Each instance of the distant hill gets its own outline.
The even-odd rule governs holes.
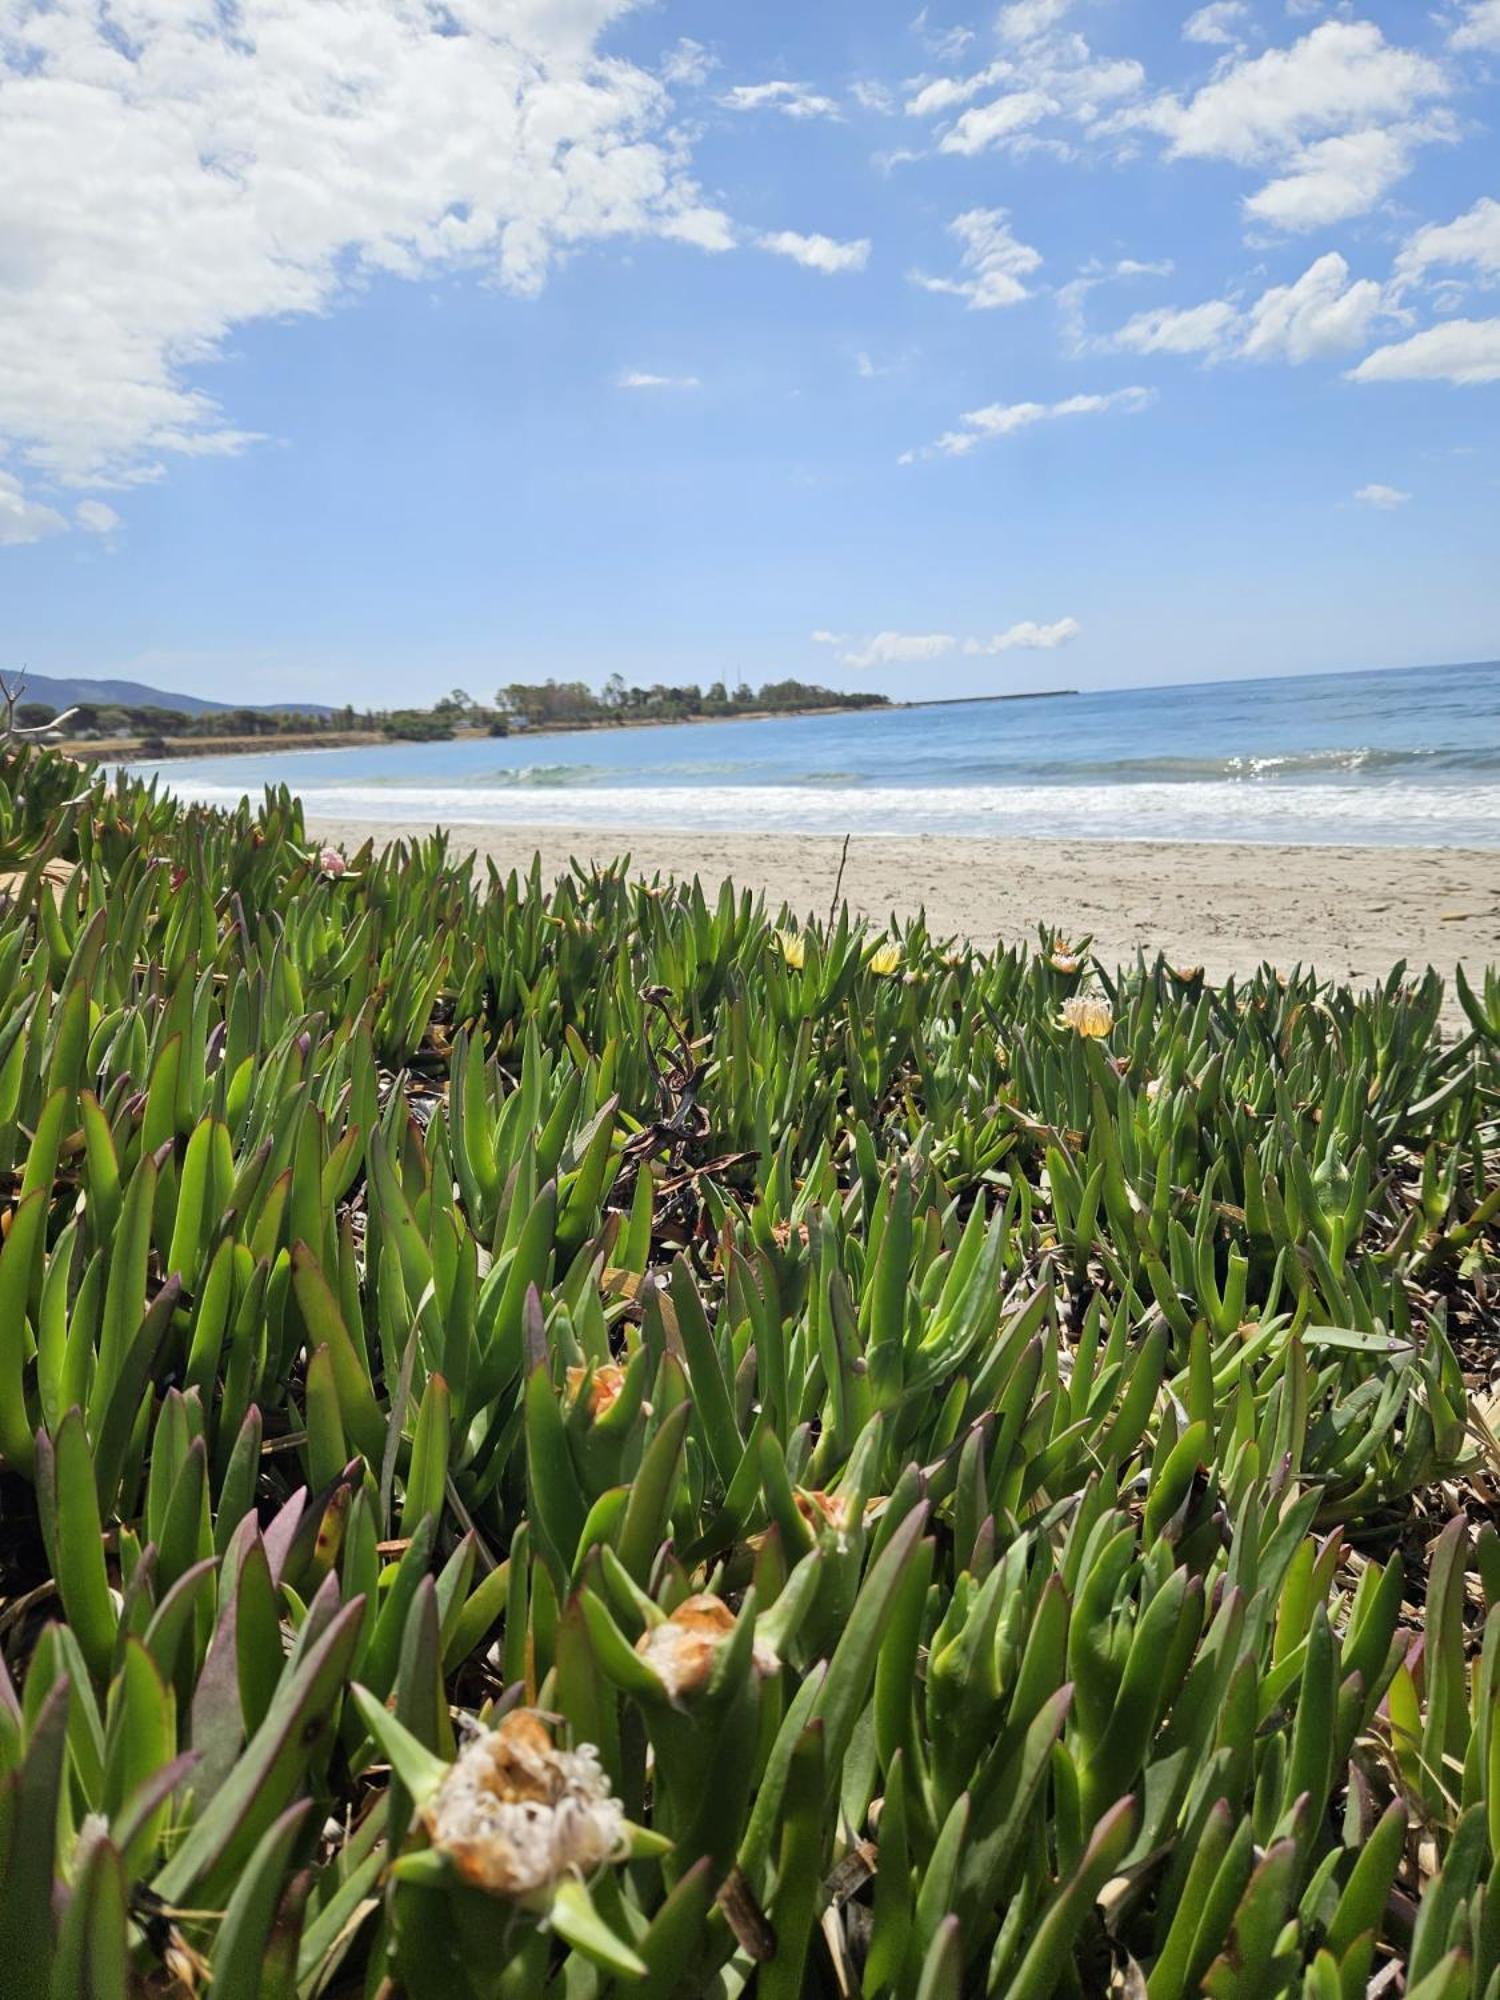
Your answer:
[[[60,711],[75,704],[88,703],[102,706],[157,707],[190,716],[228,712],[237,708],[253,708],[269,712],[306,714],[325,717],[335,712],[329,705],[303,701],[288,701],[275,703],[223,702],[166,690],[126,680],[54,677],[28,671],[13,678],[25,678],[24,699],[47,703]]]

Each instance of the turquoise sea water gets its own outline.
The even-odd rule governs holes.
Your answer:
[[[748,722],[695,725],[212,758],[151,766],[178,795],[222,804],[282,783],[301,794],[309,814],[403,825],[582,824],[613,828],[735,828],[890,834],[937,833],[1500,847],[1500,663],[1473,666],[1258,680]]]

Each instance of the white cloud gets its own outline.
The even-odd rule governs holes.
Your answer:
[[[1376,349],[1349,373],[1355,382],[1443,381],[1466,387],[1500,380],[1500,317],[1483,320],[1457,319],[1443,322],[1403,341]]]
[[[950,633],[913,634],[889,630],[861,639],[820,629],[811,635],[814,642],[838,650],[841,663],[858,669],[920,664],[960,652],[969,657],[994,656],[1013,650],[1053,650],[1076,638],[1083,628],[1074,617],[1065,617],[1049,625],[1026,619],[989,638],[968,637],[962,640]]]
[[[1319,137],[1407,117],[1420,103],[1444,95],[1448,86],[1440,65],[1421,54],[1387,44],[1375,23],[1327,20],[1291,46],[1237,62],[1185,102],[1171,97],[1159,99],[1142,118],[1167,135],[1173,156],[1223,158],[1247,165],[1259,165]]]
[[[895,99],[890,89],[882,83],[868,79],[856,79],[849,87],[851,98],[864,110],[884,115],[892,114],[897,108]]]
[[[1228,301],[1214,300],[1189,308],[1156,307],[1138,313],[1112,336],[1109,346],[1144,354],[1161,353],[1180,355],[1222,352],[1240,317],[1238,309]]]
[[[844,664],[860,668],[909,664],[930,661],[951,652],[958,641],[950,634],[919,635],[885,631],[859,644],[859,650],[845,652],[840,656]]]
[[[1273,179],[1244,202],[1246,214],[1289,232],[1316,229],[1369,212],[1409,172],[1414,145],[1429,134],[1429,128],[1419,125],[1369,129],[1320,140],[1294,154],[1288,173]]]
[[[727,109],[743,112],[771,108],[793,119],[829,118],[836,119],[841,115],[837,101],[801,83],[785,80],[777,80],[758,85],[734,86],[717,101]]]
[[[1412,494],[1382,483],[1370,483],[1357,490],[1353,497],[1356,503],[1379,511],[1393,511],[1410,502]]]
[[[806,234],[784,230],[762,234],[756,239],[759,247],[775,254],[787,257],[808,268],[827,274],[859,271],[866,267],[872,245],[869,240],[840,241],[823,234]]]
[[[0,469],[0,547],[34,543],[57,533],[66,532],[68,525],[66,518],[54,508],[27,498],[15,477]]]
[[[964,297],[972,309],[991,309],[1016,304],[1030,296],[1024,280],[1041,266],[1043,259],[1035,248],[1019,241],[1010,229],[1007,210],[977,208],[962,213],[949,224],[949,232],[961,243],[961,266],[966,275],[957,279],[929,277],[914,271],[912,281],[928,291]]]
[[[996,23],[1000,33],[1008,41],[1025,42],[1040,38],[1058,25],[1069,10],[1073,0],[1010,0],[1010,4],[1002,6]]]
[[[1350,283],[1348,262],[1338,253],[1329,253],[1315,261],[1294,284],[1269,288],[1249,311],[1240,352],[1249,360],[1283,359],[1298,364],[1357,347],[1368,337],[1373,323],[1385,307],[1382,287],[1370,279]]]
[[[1460,50],[1481,50],[1500,49],[1500,0],[1467,0],[1463,18],[1455,28],[1450,38],[1453,48]]]
[[[636,370],[624,370],[616,377],[616,387],[629,390],[676,389],[695,389],[701,386],[700,379],[694,375],[668,375]]]
[[[1018,73],[1013,63],[1002,60],[966,77],[942,77],[925,82],[906,103],[904,108],[908,115],[925,117],[940,115],[970,101],[984,90]]]
[[[1367,339],[1376,320],[1387,310],[1384,289],[1372,280],[1351,281],[1348,263],[1339,253],[1331,252],[1318,259],[1293,283],[1269,288],[1247,308],[1230,299],[1211,300],[1189,308],[1163,307],[1140,312],[1113,334],[1091,344],[1096,348],[1179,355],[1197,354],[1216,361],[1234,356],[1257,362],[1280,360],[1296,364],[1351,350]]]
[[[1209,4],[1202,6],[1185,21],[1182,31],[1184,39],[1198,44],[1215,45],[1230,45],[1237,42],[1240,27],[1249,11],[1245,0],[1210,0]]]
[[[121,517],[111,506],[95,500],[84,500],[75,508],[75,518],[77,525],[85,531],[101,535],[109,535],[121,526]]]
[[[1075,355],[1084,353],[1089,345],[1084,314],[1086,300],[1093,291],[1111,282],[1145,276],[1169,276],[1175,268],[1171,260],[1149,261],[1127,258],[1108,266],[1094,259],[1080,269],[1079,275],[1057,289],[1055,295],[1059,309],[1064,338],[1069,351]]]
[[[1397,282],[1411,282],[1423,278],[1432,267],[1470,267],[1484,279],[1500,279],[1500,201],[1484,196],[1473,207],[1447,224],[1430,224],[1418,230],[1407,242],[1396,261]]]
[[[943,434],[933,444],[903,454],[899,462],[906,465],[924,457],[965,455],[985,441],[1009,435],[1037,424],[1070,417],[1114,412],[1132,413],[1144,410],[1155,399],[1151,389],[1134,386],[1105,394],[1081,394],[1049,404],[1034,402],[988,405],[962,414],[959,428]]]
[[[1280,170],[1245,205],[1252,218],[1290,229],[1312,228],[1367,212],[1408,172],[1415,147],[1451,135],[1451,121],[1428,108],[1448,93],[1449,81],[1441,64],[1420,53],[1387,43],[1375,23],[1328,19],[1290,46],[1232,61],[1187,100],[1166,94],[1113,120],[1116,131],[1143,125],[1164,135],[1173,158],[1221,158],[1247,167]]]
[[[939,140],[939,151],[972,157],[1016,136],[1062,110],[1059,101],[1041,89],[1031,88],[1008,93],[983,105],[971,106]]]
[[[627,0],[515,0],[504,6],[409,7],[367,0],[311,8],[301,0],[175,0],[102,9],[92,0],[57,0],[44,8],[6,6],[0,74],[0,453],[65,484],[119,484],[158,476],[170,455],[238,452],[252,440],[222,412],[202,374],[235,328],[268,317],[329,311],[371,279],[471,270],[523,295],[539,290],[557,260],[593,243],[655,235],[722,251],[735,240],[729,219],[700,197],[664,84],[634,63],[596,54],[597,38],[627,10]]]
[[[910,31],[921,39],[930,53],[941,60],[957,60],[975,39],[974,30],[962,25],[941,29],[928,25],[929,7],[924,5],[910,23]]]
[[[1010,23],[1011,53],[967,75],[917,79],[905,108],[911,116],[943,117],[963,106],[969,107],[938,136],[939,151],[969,157],[998,147],[1018,154],[1045,145],[1065,155],[1071,148],[1067,137],[1040,134],[1036,128],[1056,119],[1087,131],[1099,121],[1102,106],[1135,97],[1145,85],[1145,70],[1133,59],[1097,59],[1081,34],[1054,31],[1062,9],[1045,5],[1036,9],[1012,10],[1018,17]],[[979,104],[973,101],[996,89],[1000,93]]]
[[[665,82],[676,87],[693,88],[701,87],[720,63],[702,43],[683,35],[662,60],[661,73]]]
[[[998,655],[1013,650],[1053,650],[1071,641],[1081,633],[1082,627],[1077,619],[1070,616],[1046,625],[1032,621],[1022,621],[986,640],[972,639],[965,640],[963,649],[966,655]]]

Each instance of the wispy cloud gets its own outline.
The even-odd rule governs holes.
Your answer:
[[[616,387],[627,390],[692,390],[701,387],[700,378],[695,375],[671,375],[638,370],[623,370],[616,378]]]
[[[1003,208],[976,208],[960,214],[948,227],[961,246],[962,277],[934,277],[913,270],[911,281],[929,292],[949,294],[965,298],[972,310],[1011,306],[1031,296],[1024,280],[1040,268],[1043,261],[1040,251],[1016,238],[1009,225],[1009,212]]]
[[[988,637],[963,637],[947,632],[915,633],[887,630],[862,638],[820,629],[811,635],[813,642],[836,650],[842,664],[860,669],[921,664],[958,653],[968,657],[993,657],[1015,650],[1051,651],[1072,641],[1083,630],[1077,618],[1065,617],[1047,625],[1026,619]]]
[[[1116,412],[1133,413],[1146,409],[1154,399],[1154,392],[1146,387],[1132,386],[1104,394],[1081,394],[1052,403],[1032,402],[987,405],[962,414],[958,427],[943,434],[931,444],[903,453],[899,462],[904,465],[926,458],[963,456],[988,441],[1008,436],[1037,424],[1067,418]]]
[[[865,268],[871,251],[870,239],[840,241],[823,234],[782,231],[762,233],[756,240],[761,249],[788,258],[806,267],[828,275],[859,271]]]
[[[1412,500],[1410,493],[1382,483],[1370,483],[1358,489],[1352,496],[1357,504],[1379,511],[1395,511]]]
[[[765,109],[773,110],[793,119],[840,118],[842,113],[836,100],[802,83],[783,79],[755,85],[735,85],[717,100],[725,108],[739,113]]]

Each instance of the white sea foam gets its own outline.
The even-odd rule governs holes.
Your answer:
[[[309,818],[354,820],[396,826],[586,825],[606,829],[738,829],[898,835],[945,834],[1382,845],[1500,845],[1500,785],[1320,784],[1257,787],[1221,780],[1201,782],[910,787],[813,785],[688,787],[503,785],[309,785],[298,789]],[[189,768],[166,768],[163,781],[181,797],[230,806],[255,789],[196,779]]]

